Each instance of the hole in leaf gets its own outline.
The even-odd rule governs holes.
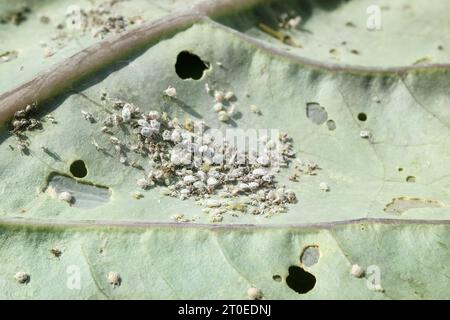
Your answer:
[[[306,116],[314,123],[318,125],[320,125],[326,122],[328,118],[328,114],[325,108],[318,103],[314,102],[308,102],[306,105]]]
[[[358,120],[363,122],[367,120],[367,115],[364,113],[359,113],[358,116]]]
[[[412,176],[408,176],[406,179],[406,181],[412,183],[416,182],[416,177]]]
[[[330,120],[327,121],[326,124],[328,128],[330,131],[334,131],[336,129],[336,125],[335,121],[330,119]]]
[[[282,281],[282,277],[279,275],[273,275],[272,279],[277,282],[281,282]]]
[[[84,161],[80,160],[77,160],[73,162],[70,167],[70,171],[73,176],[77,178],[84,178],[87,174],[87,169],[85,164]]]
[[[209,68],[209,63],[204,61],[198,56],[187,51],[183,51],[178,54],[177,59],[175,66],[176,74],[182,79],[190,79],[199,80],[203,75],[205,70]]]
[[[290,288],[300,294],[304,294],[308,292],[313,289],[316,283],[316,279],[314,275],[297,266],[290,266],[288,270],[289,274],[286,279],[286,282],[289,287]]]
[[[303,251],[300,258],[301,263],[306,267],[310,267],[318,263],[320,255],[319,248],[315,245],[310,245],[312,246],[307,246]]]

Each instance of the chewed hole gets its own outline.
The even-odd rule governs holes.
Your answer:
[[[365,122],[367,119],[367,115],[364,113],[359,113],[358,116],[357,115],[359,121]]]
[[[412,183],[416,182],[416,177],[414,176],[408,176],[406,179],[406,181]]]
[[[183,51],[178,54],[176,63],[175,68],[177,75],[182,79],[190,79],[199,80],[203,75],[205,70],[209,69],[209,63],[204,61],[198,56],[194,54],[187,51]]]
[[[77,160],[73,162],[70,167],[70,171],[73,176],[77,178],[82,178],[86,177],[87,173],[87,169],[85,164],[84,161],[80,160]]]
[[[300,294],[304,294],[308,292],[313,289],[316,283],[316,279],[314,275],[297,266],[292,266],[288,268],[289,274],[286,279],[286,282],[289,287],[290,288]]]
[[[281,276],[276,274],[277,275],[273,275],[272,279],[277,282],[281,282],[282,281],[282,277]]]

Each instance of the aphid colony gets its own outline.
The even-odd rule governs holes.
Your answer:
[[[122,101],[112,101],[112,107],[118,111],[103,120],[101,132],[109,135],[109,143],[115,150],[121,163],[138,167],[134,161],[129,161],[129,153],[133,152],[148,157],[149,166],[142,177],[135,181],[138,187],[144,190],[160,185],[162,194],[184,200],[190,198],[197,200],[197,203],[205,207],[205,211],[210,211],[215,221],[220,221],[223,213],[233,211],[269,216],[286,210],[287,204],[296,202],[296,195],[293,191],[277,185],[275,175],[280,168],[272,166],[274,159],[282,165],[287,166],[294,157],[291,140],[285,132],[275,138],[264,136],[258,140],[265,149],[261,154],[249,154],[249,152],[239,152],[236,147],[224,139],[217,142],[213,136],[208,134],[207,127],[204,122],[187,119],[182,123],[176,118],[172,118],[165,112],[152,111],[143,114],[135,105]],[[113,134],[115,127],[127,128],[134,135],[127,141],[122,141]],[[177,91],[170,86],[163,94],[174,97]],[[220,199],[212,199],[211,195],[218,195]],[[103,149],[95,142],[97,150]],[[83,117],[90,121],[84,112]]]

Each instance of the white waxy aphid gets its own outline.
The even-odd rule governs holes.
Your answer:
[[[230,120],[230,118],[229,114],[225,111],[221,111],[218,113],[218,117],[219,121],[224,122],[226,122]]]
[[[169,97],[176,97],[177,93],[176,89],[174,87],[170,86],[165,90],[164,89],[164,94]]]
[[[357,264],[353,264],[351,268],[351,273],[354,277],[361,278],[364,274],[364,269]]]
[[[216,178],[212,177],[209,177],[207,180],[207,185],[211,187],[213,187],[217,186],[219,182]]]
[[[235,105],[230,105],[232,106],[228,109],[227,113],[229,117],[231,117],[235,116],[237,112],[236,109]]]
[[[261,112],[260,108],[255,105],[251,105],[250,107],[250,111],[253,113],[260,115],[261,113]]]
[[[249,189],[254,190],[255,190],[259,187],[259,183],[255,182],[250,182],[248,185]]]
[[[296,195],[294,191],[290,189],[288,189],[285,191],[285,195],[288,201],[288,202],[293,203],[296,201]]]
[[[302,20],[300,16],[296,16],[296,17],[289,19],[287,24],[288,28],[295,28],[300,24],[301,20]]]
[[[266,170],[262,168],[257,168],[252,171],[252,173],[253,175],[258,177],[265,176],[267,174],[267,170]]]
[[[222,91],[217,91],[217,89],[214,93],[214,100],[217,102],[222,102],[224,100],[225,96],[224,92]]]
[[[183,180],[186,184],[193,184],[197,179],[192,175],[188,175],[184,177]]]
[[[249,298],[251,300],[257,300],[261,299],[263,295],[262,294],[261,290],[255,287],[252,287],[247,290],[248,299]]]
[[[82,110],[81,109],[81,113],[85,119],[86,120],[92,122],[95,120],[92,114],[86,111]]]
[[[151,137],[152,135],[155,131],[153,128],[149,127],[142,127],[140,131],[140,134],[144,137]]]
[[[15,279],[21,284],[27,283],[28,282],[30,278],[29,274],[23,271],[18,271],[14,276]]]
[[[122,164],[126,164],[127,162],[127,158],[123,156],[122,155],[119,159],[119,162]]]
[[[268,156],[266,155],[263,155],[259,156],[256,160],[257,163],[263,166],[266,166],[270,164],[270,160]]]
[[[121,278],[119,274],[116,272],[110,271],[106,276],[106,278],[109,284],[113,286],[113,287],[120,286],[121,282]]]
[[[156,120],[151,120],[150,122],[150,126],[153,130],[158,131],[159,131],[160,127],[160,122]]]
[[[134,198],[138,200],[144,197],[144,195],[142,193],[138,192],[134,192],[133,195]]]
[[[234,92],[230,91],[229,91],[225,93],[224,97],[226,100],[230,100],[234,98],[235,96]]]
[[[366,130],[361,130],[360,133],[360,137],[364,139],[371,139],[372,135],[370,131]]]
[[[65,202],[70,203],[73,201],[73,197],[69,192],[65,191],[60,193],[59,192],[58,199]]]
[[[122,110],[121,114],[123,122],[126,123],[130,121],[131,120],[131,116],[132,112],[129,104],[125,104],[122,109]]]
[[[144,178],[140,178],[142,179],[138,179],[137,182],[136,182],[139,187],[145,190],[146,189],[149,187],[149,182]]]
[[[205,86],[205,90],[207,94],[210,94],[211,90],[211,89],[208,83],[206,83]]]
[[[215,112],[219,112],[223,110],[223,104],[219,102],[218,102],[214,104],[213,109]]]
[[[248,184],[244,183],[240,183],[238,186],[239,190],[242,191],[248,191],[250,188]]]
[[[151,120],[159,120],[161,116],[159,112],[154,110],[149,112],[148,117]]]
[[[139,119],[138,121],[138,125],[144,127],[150,127],[150,125],[147,120],[143,119]]]
[[[205,205],[209,208],[213,208],[220,207],[221,205],[221,201],[216,199],[208,199],[205,203]]]
[[[324,182],[321,182],[319,185],[320,190],[327,192],[330,191],[330,188],[328,184]]]
[[[115,145],[120,145],[121,143],[119,139],[113,136],[111,137],[110,138],[110,142]]]

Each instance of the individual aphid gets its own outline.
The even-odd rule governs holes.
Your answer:
[[[157,111],[153,110],[148,113],[148,119],[151,120],[159,120],[161,118],[161,114]]]
[[[319,189],[326,192],[330,191],[330,188],[328,184],[324,182],[321,182],[319,185]]]
[[[136,198],[134,199],[138,200],[144,197],[144,196],[141,192],[137,192],[137,191],[133,193],[133,198]]]
[[[366,130],[361,130],[360,133],[360,137],[364,139],[371,139],[372,137],[372,133],[370,131]]]
[[[82,110],[81,109],[81,113],[85,120],[89,121],[89,122],[93,123],[95,120],[94,116],[90,113],[86,111]]]
[[[125,123],[129,122],[131,119],[132,112],[129,106],[129,104],[125,104],[125,105],[122,110],[121,115],[122,117],[122,121]]]
[[[188,118],[186,118],[184,122],[184,128],[188,131],[193,132],[194,130],[194,123],[192,119]]]
[[[234,99],[235,97],[235,96],[234,92],[230,91],[229,91],[225,93],[224,98],[229,101],[230,100]]]
[[[289,203],[295,203],[297,199],[296,196],[295,192],[293,190],[289,189],[287,189],[284,193]]]
[[[125,165],[128,162],[127,157],[123,156],[121,156],[120,155],[119,160],[120,163]]]
[[[215,112],[219,112],[223,110],[224,107],[222,103],[218,102],[214,104],[213,109]]]
[[[250,108],[251,112],[257,114],[257,115],[261,115],[262,113],[259,107],[255,105],[251,105]]]
[[[351,268],[351,273],[354,277],[361,278],[364,274],[364,269],[357,264],[353,264]]]
[[[224,111],[221,111],[218,113],[218,117],[219,121],[224,122],[226,122],[230,120],[230,116],[229,116],[228,112]]]
[[[114,145],[120,145],[121,143],[121,142],[117,137],[113,136],[111,137],[110,138],[110,142]]]
[[[164,94],[169,97],[173,97],[172,98],[176,97],[177,93],[176,89],[174,87],[170,86],[165,90],[164,89]]]
[[[27,130],[33,130],[37,128],[40,128],[41,126],[41,125],[40,121],[32,118],[30,120],[29,118],[29,123],[27,127]]]
[[[214,93],[214,100],[217,102],[222,102],[224,100],[225,96],[225,95],[223,91],[218,91],[217,89]]]
[[[145,190],[146,189],[150,186],[150,183],[146,180],[148,179],[142,178],[137,180],[137,185],[141,188]]]
[[[28,143],[26,141],[20,140],[17,145],[17,149],[22,153],[26,153],[28,150]]]
[[[18,271],[14,276],[14,277],[20,284],[24,284],[29,282],[30,278],[29,274],[23,271]]]
[[[53,124],[57,124],[57,122],[55,118],[53,117],[55,116],[50,115],[46,115],[46,119],[51,123]]]
[[[251,300],[260,300],[263,296],[261,290],[255,287],[250,287],[247,291],[248,298]]]
[[[116,286],[120,286],[121,282],[121,278],[119,274],[116,272],[110,271],[106,276],[106,278],[109,284],[113,286],[115,288]]]
[[[50,252],[55,258],[59,258],[62,254],[61,248],[60,250],[58,247],[53,247],[49,250]]]
[[[206,83],[205,86],[205,90],[207,94],[210,94],[211,90],[211,89],[208,83]]]
[[[95,150],[100,151],[104,149],[99,145],[95,139],[96,138],[93,138],[91,144],[92,142],[92,145],[97,149]]]
[[[207,180],[207,185],[211,187],[214,187],[218,185],[219,183],[219,182],[216,178],[212,177],[209,177]]]
[[[60,193],[59,192],[58,198],[59,200],[69,203],[69,204],[73,202],[73,197],[70,192],[65,191]]]
[[[228,109],[227,113],[230,118],[236,115],[237,112],[236,109],[235,105],[230,105],[232,106]]]

